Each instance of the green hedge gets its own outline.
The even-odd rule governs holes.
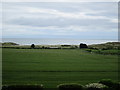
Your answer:
[[[83,86],[79,84],[72,83],[70,84],[61,84],[56,87],[60,89],[58,90],[83,90]]]
[[[42,84],[40,85],[6,85],[2,86],[2,90],[43,90],[43,85]]]
[[[101,80],[97,83],[91,83],[84,86],[80,84],[74,83],[59,84],[56,89],[57,90],[120,90],[120,83],[119,82],[115,82],[109,79],[103,79]],[[44,89],[42,84],[40,85],[4,85],[2,86],[2,90],[44,90],[42,89],[46,90],[50,90],[46,88],[45,87]]]
[[[103,84],[109,87],[109,90],[119,90],[120,88],[120,83],[112,81],[113,80],[108,79],[104,79],[98,82],[102,84]]]

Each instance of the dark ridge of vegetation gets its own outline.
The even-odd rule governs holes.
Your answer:
[[[4,85],[2,88],[2,90],[43,90],[43,85]]]
[[[79,46],[77,45],[33,45],[35,44],[29,45],[20,45],[15,43],[9,42],[5,42],[7,43],[2,43],[2,48],[6,48],[19,49],[83,49],[88,52],[93,53],[101,54],[108,55],[120,55],[120,42],[109,42],[102,44],[87,45],[89,46],[85,45],[87,44],[82,44],[82,42]]]
[[[5,42],[1,44],[4,46],[8,46],[15,45],[19,45],[19,44],[11,42]]]
[[[69,48],[68,46],[66,47],[67,46],[62,47],[58,45],[43,45],[45,46],[41,45],[34,45],[34,48],[32,44],[31,46],[29,45],[20,45],[22,46],[18,45],[13,45],[15,46],[11,45],[12,46],[8,45],[4,45],[0,48],[6,48],[19,49],[78,49],[78,46],[76,45],[71,45]]]
[[[37,45],[32,44],[31,46],[29,45],[24,45],[18,46],[20,45],[12,42],[6,42],[2,43],[2,45],[3,49],[4,47],[7,48],[17,48],[15,47],[20,48],[29,48],[27,49],[31,48],[32,45],[32,49],[34,45],[34,49],[35,48],[39,49],[37,48],[42,49],[62,49],[60,48],[65,49],[77,49],[78,47],[79,46],[79,48],[86,48],[98,50],[98,49],[101,50],[105,50],[116,49],[120,49],[120,42],[109,42],[101,44],[97,44],[89,45],[87,46],[86,44],[82,44],[82,43],[79,45]]]
[[[72,45],[60,45],[63,47],[70,47]]]

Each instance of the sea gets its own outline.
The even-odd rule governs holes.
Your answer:
[[[51,38],[2,38],[2,43],[5,42],[12,42],[16,43],[20,45],[29,45],[33,44],[38,45],[79,45],[81,43],[88,44],[86,45],[99,44],[109,42],[118,42],[118,40],[114,39],[109,40],[111,39],[102,39],[104,40],[100,39],[84,39],[86,40],[80,39],[62,39],[64,38],[60,39],[57,39],[53,38],[55,39]]]

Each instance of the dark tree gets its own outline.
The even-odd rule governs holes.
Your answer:
[[[34,43],[33,45],[32,43],[31,48],[33,48],[34,50],[35,46]]]
[[[89,47],[85,44],[81,43],[79,47],[80,48],[87,48]]]

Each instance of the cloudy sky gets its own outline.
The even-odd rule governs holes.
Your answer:
[[[3,20],[2,25],[3,23],[3,28],[2,32],[3,34],[3,38],[66,38],[85,39],[117,39],[118,35],[118,18],[118,3],[116,2],[68,2],[27,2],[29,3],[21,2],[5,2],[7,3],[3,3],[2,12],[3,17],[2,18]]]

